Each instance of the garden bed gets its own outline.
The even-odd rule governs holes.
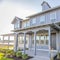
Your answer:
[[[22,58],[14,56],[15,57],[7,57],[12,59],[15,60],[24,60]],[[28,56],[29,57],[25,60],[28,60],[34,57]]]
[[[2,60],[28,60],[34,57],[31,56],[28,56],[28,54],[24,54],[20,51],[15,52],[12,50],[0,49],[0,57]],[[4,59],[2,59],[2,58],[3,58]]]

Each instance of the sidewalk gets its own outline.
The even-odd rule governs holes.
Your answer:
[[[29,60],[49,60],[49,58],[47,57],[35,56],[33,56],[35,57]]]

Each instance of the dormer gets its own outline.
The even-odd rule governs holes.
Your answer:
[[[42,11],[47,10],[50,8],[51,8],[49,4],[45,1],[43,1],[41,5],[42,7]]]
[[[14,24],[14,29],[20,29],[21,27],[22,21],[23,19],[16,17],[15,17],[12,22],[13,26]]]

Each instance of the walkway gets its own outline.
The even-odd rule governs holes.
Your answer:
[[[35,56],[33,56],[35,57],[29,60],[49,60],[49,58],[47,57]]]

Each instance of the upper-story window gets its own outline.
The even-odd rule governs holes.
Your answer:
[[[40,23],[44,23],[45,21],[45,16],[41,16],[40,19]]]
[[[36,18],[33,18],[32,20],[32,24],[35,24],[36,22]]]
[[[29,27],[30,25],[30,21],[27,21],[26,26]]]
[[[23,27],[26,27],[26,22],[24,22],[23,25]]]
[[[51,14],[50,12],[50,19],[51,21],[55,21],[56,19],[56,12],[52,12]]]
[[[20,25],[18,20],[15,24],[15,28],[19,28],[20,26],[18,25]]]

